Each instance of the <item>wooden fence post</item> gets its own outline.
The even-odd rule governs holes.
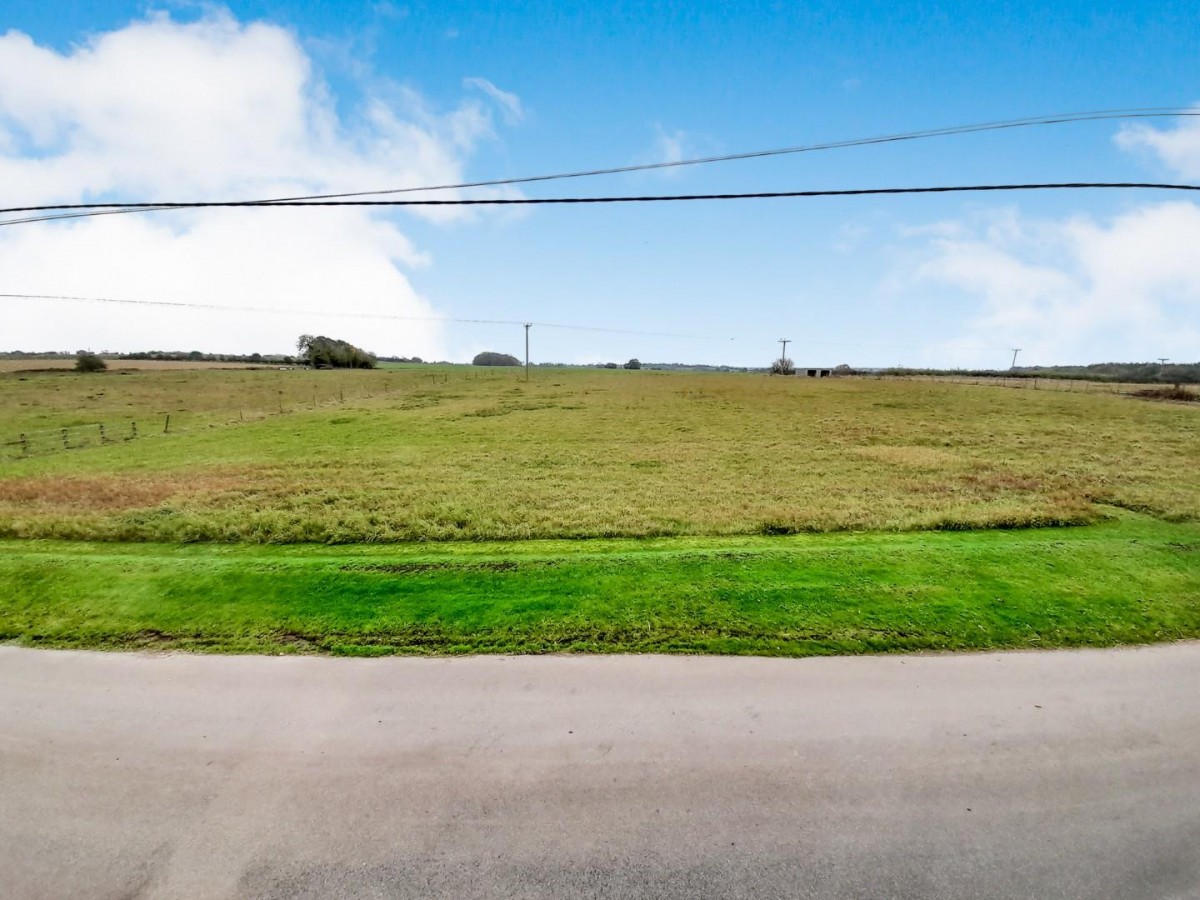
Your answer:
[[[169,432],[169,428],[170,414],[168,413],[165,418],[164,428],[163,433],[165,434]]]

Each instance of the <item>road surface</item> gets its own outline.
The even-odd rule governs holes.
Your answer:
[[[1200,643],[1107,651],[790,660],[645,656],[370,660],[93,654],[0,648],[0,891],[6,898],[577,897],[956,897],[1200,897]]]

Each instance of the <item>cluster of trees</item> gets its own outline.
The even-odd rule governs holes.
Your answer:
[[[487,351],[477,354],[473,359],[472,364],[476,366],[522,366],[521,361],[512,355],[491,351]]]
[[[107,364],[101,357],[93,353],[81,350],[76,355],[75,371],[83,373],[101,372],[107,369]]]
[[[300,361],[314,368],[348,368],[371,369],[378,365],[376,356],[345,341],[324,336],[301,335],[296,343]]]

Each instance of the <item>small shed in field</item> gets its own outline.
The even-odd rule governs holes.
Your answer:
[[[826,367],[798,367],[796,369],[796,373],[798,377],[821,378],[830,377],[832,374],[832,368]]]

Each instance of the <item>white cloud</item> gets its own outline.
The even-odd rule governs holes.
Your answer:
[[[969,230],[965,223],[955,220],[945,220],[914,226],[901,225],[897,232],[903,237],[918,237],[927,236],[939,238],[950,238],[961,237],[969,234]]]
[[[873,234],[873,228],[862,221],[852,220],[842,224],[838,229],[832,244],[833,248],[840,253],[848,253],[857,252]]]
[[[403,19],[408,17],[409,11],[407,7],[400,6],[387,0],[380,0],[372,5],[372,10],[378,15],[384,18],[391,19]]]
[[[1147,152],[1158,158],[1160,162],[1179,176],[1185,178],[1200,178],[1200,117],[1190,117],[1183,120],[1181,124],[1173,128],[1163,129],[1145,125],[1126,126],[1117,134],[1116,141],[1120,148],[1134,152]],[[1193,110],[1200,116],[1200,106]]]
[[[966,220],[947,220],[898,230],[901,237],[917,243],[916,258],[905,266],[908,287],[926,291],[930,285],[950,288],[971,306],[947,316],[947,321],[966,319],[965,331],[928,351],[929,363],[980,366],[1007,364],[1004,347],[1023,347],[1022,360],[1032,363],[1146,360],[1164,356],[1182,360],[1200,360],[1200,268],[1195,267],[1196,247],[1200,246],[1200,205],[1182,199],[1140,206],[1105,219],[1083,216],[1048,220],[1023,216],[1014,209],[995,210]],[[1144,125],[1124,126],[1114,140],[1125,151],[1150,155],[1179,178],[1200,179],[1200,118],[1189,118],[1168,129]]]
[[[16,31],[0,36],[0,178],[7,206],[108,199],[232,199],[377,189],[462,181],[464,162],[482,140],[494,134],[490,109],[478,100],[464,100],[455,110],[437,111],[413,90],[376,83],[353,116],[341,116],[295,34],[267,23],[243,24],[219,9],[188,25],[158,13],[58,54]],[[0,228],[0,292],[85,295],[292,309],[432,316],[431,305],[414,291],[404,271],[427,263],[388,215],[355,209],[293,211],[236,210],[122,215]],[[331,331],[384,354],[443,356],[440,328],[431,322],[381,324],[352,319],[222,314],[107,306],[37,306],[28,301],[5,301],[4,349],[181,347],[220,351],[285,350],[301,331]],[[443,210],[423,214],[436,220],[469,215]]]
[[[659,124],[655,124],[653,138],[649,146],[632,160],[636,165],[657,165],[678,163],[695,155],[693,148],[696,143],[695,135],[681,129],[669,129]],[[682,173],[682,168],[669,167],[649,174],[651,177],[670,179],[679,177]]]
[[[520,98],[515,94],[502,90],[490,81],[481,77],[470,77],[463,80],[465,87],[477,89],[493,100],[500,109],[507,123],[514,124],[521,122],[526,116]]]
[[[688,137],[687,133],[680,129],[666,130],[660,126],[656,126],[656,135],[652,152],[652,161],[662,163],[676,163],[685,159],[685,148]]]
[[[1005,347],[1023,347],[1022,360],[1035,363],[1141,360],[1164,356],[1180,359],[1200,358],[1200,270],[1195,267],[1195,248],[1200,245],[1200,205],[1167,201],[1102,220],[1082,216],[1061,220],[1037,220],[1006,210],[969,223],[942,223],[915,271],[917,281],[951,287],[979,303],[964,333],[934,351],[940,361],[963,366],[994,365]]]

